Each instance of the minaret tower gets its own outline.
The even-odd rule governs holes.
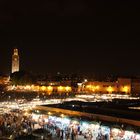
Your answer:
[[[15,48],[12,56],[12,73],[20,71],[19,70],[19,57],[18,50],[19,49]]]

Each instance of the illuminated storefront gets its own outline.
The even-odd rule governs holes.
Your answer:
[[[122,129],[122,127],[120,126],[114,126],[111,124],[105,125],[104,123],[93,121],[84,120],[76,118],[72,118],[63,114],[59,114],[55,115],[50,112],[46,114],[48,115],[36,114],[32,113],[32,116],[35,121],[40,124],[41,124],[41,120],[45,120],[45,122],[44,124],[47,129],[49,124],[52,127],[57,127],[61,130],[64,130],[64,132],[68,130],[70,130],[71,133],[73,129],[76,133],[78,138],[80,134],[80,136],[86,139],[90,139],[91,138],[92,140],[101,139],[101,138],[105,140],[121,140],[119,139],[128,140],[140,140],[140,134],[133,130]]]

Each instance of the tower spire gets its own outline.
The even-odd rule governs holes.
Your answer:
[[[16,47],[13,52],[12,59],[12,73],[20,71],[19,70],[19,58],[18,49]]]

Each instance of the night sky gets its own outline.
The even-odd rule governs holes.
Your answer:
[[[30,2],[25,0],[24,1],[14,0],[1,0],[0,3],[0,71],[6,73],[10,73],[11,67],[11,58],[12,50],[16,45],[20,51],[21,69],[38,73],[51,73],[55,72],[70,73],[74,72],[85,73],[92,73],[130,75],[140,75],[140,26],[139,22],[140,18],[139,3],[134,0],[97,0],[99,1],[91,0],[71,0],[66,2],[62,0],[58,1],[56,0],[34,1]]]

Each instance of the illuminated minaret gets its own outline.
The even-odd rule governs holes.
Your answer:
[[[12,73],[20,71],[19,70],[19,58],[18,49],[14,49],[14,51],[12,57]]]

